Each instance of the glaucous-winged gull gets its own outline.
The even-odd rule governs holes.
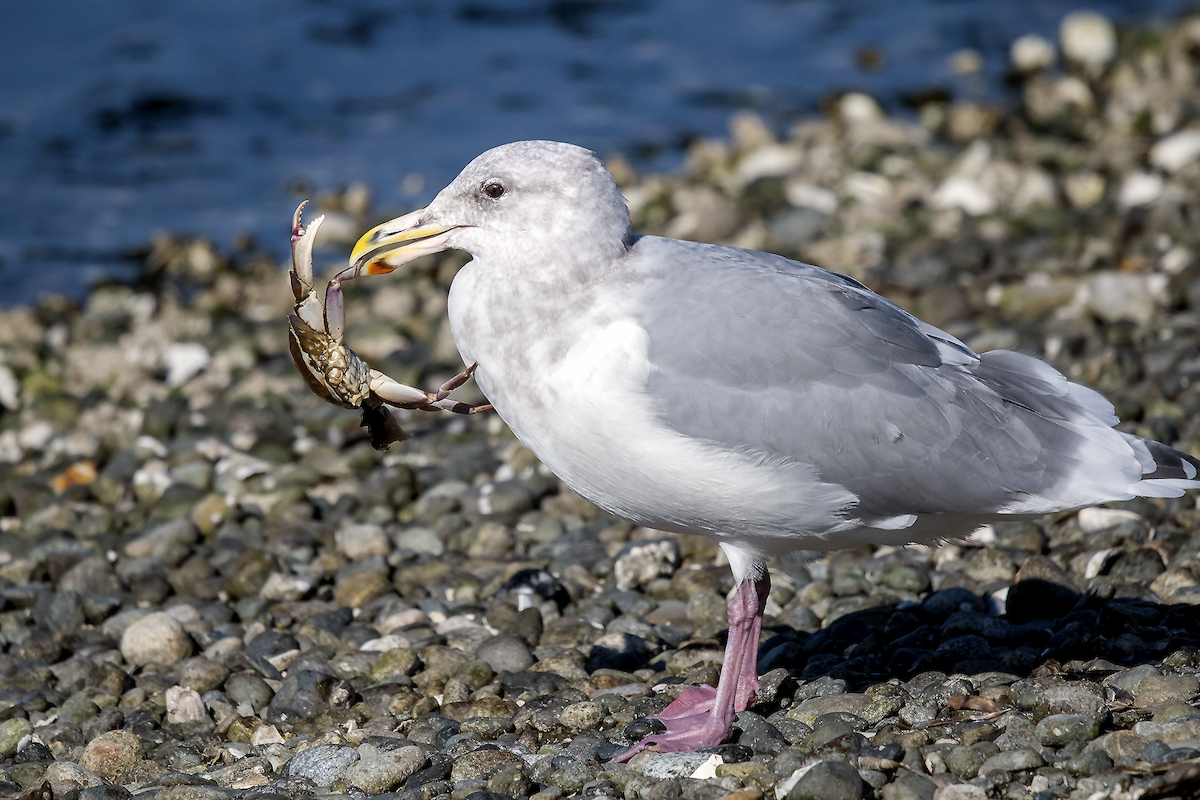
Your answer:
[[[569,144],[518,141],[480,155],[426,208],[375,228],[360,239],[350,260],[357,272],[384,273],[421,255],[456,247],[474,256],[453,280],[447,309],[456,345],[485,395],[513,432],[566,484],[604,509],[650,528],[711,536],[727,554],[737,585],[729,607],[729,635],[719,686],[688,687],[658,718],[661,728],[618,758],[626,759],[642,749],[690,750],[718,744],[730,734],[733,716],[753,702],[758,689],[756,654],[769,581],[764,562],[773,554],[875,543],[929,542],[967,534],[987,521],[1021,518],[1139,496],[1177,496],[1196,486],[1199,461],[1166,446],[1117,431],[1112,404],[1033,357],[1003,350],[977,355],[956,338],[922,321],[848,277],[767,253],[633,234],[627,207],[611,175],[589,151]]]

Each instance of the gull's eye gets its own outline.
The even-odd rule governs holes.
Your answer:
[[[504,195],[506,191],[506,187],[500,182],[496,180],[488,180],[482,187],[483,194],[492,199],[497,199]]]

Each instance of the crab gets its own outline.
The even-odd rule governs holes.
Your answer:
[[[290,317],[289,350],[305,381],[315,394],[336,406],[362,410],[362,426],[368,428],[374,448],[385,451],[392,443],[408,440],[412,436],[403,429],[388,407],[471,414],[491,409],[490,404],[473,405],[449,399],[449,394],[468,380],[478,365],[473,364],[431,392],[405,385],[374,369],[343,343],[344,323],[344,305],[341,283],[358,275],[357,267],[351,267],[337,274],[329,283],[322,298],[315,286],[312,253],[315,237],[324,217],[315,218],[306,229],[300,221],[307,200],[297,208],[292,221],[291,241],[292,263],[290,282],[296,302]]]

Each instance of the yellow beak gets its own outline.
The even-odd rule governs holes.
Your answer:
[[[458,227],[435,224],[417,224],[426,209],[421,209],[382,224],[365,233],[355,244],[350,257],[350,267],[357,274],[365,273],[369,275],[389,273],[398,267],[421,256],[446,250],[448,237]]]

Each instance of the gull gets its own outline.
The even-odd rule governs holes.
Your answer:
[[[617,758],[625,761],[641,750],[686,751],[717,745],[731,735],[733,716],[753,703],[758,692],[757,647],[769,588],[768,557],[799,550],[826,551],[868,543],[901,544],[964,536],[990,521],[1022,519],[1140,496],[1172,497],[1199,486],[1195,457],[1115,429],[1117,419],[1108,400],[1031,356],[1001,349],[980,354],[848,277],[768,253],[634,234],[626,204],[612,176],[590,151],[570,144],[530,141],[502,145],[479,156],[425,208],[380,225],[362,236],[351,254],[352,273],[382,274],[423,255],[455,247],[474,257],[455,275],[449,295],[448,318],[458,350],[490,404],[526,446],[567,485],[605,510],[648,528],[712,537],[726,554],[737,585],[729,604],[729,632],[719,685],[688,687],[655,720],[653,733]]]

